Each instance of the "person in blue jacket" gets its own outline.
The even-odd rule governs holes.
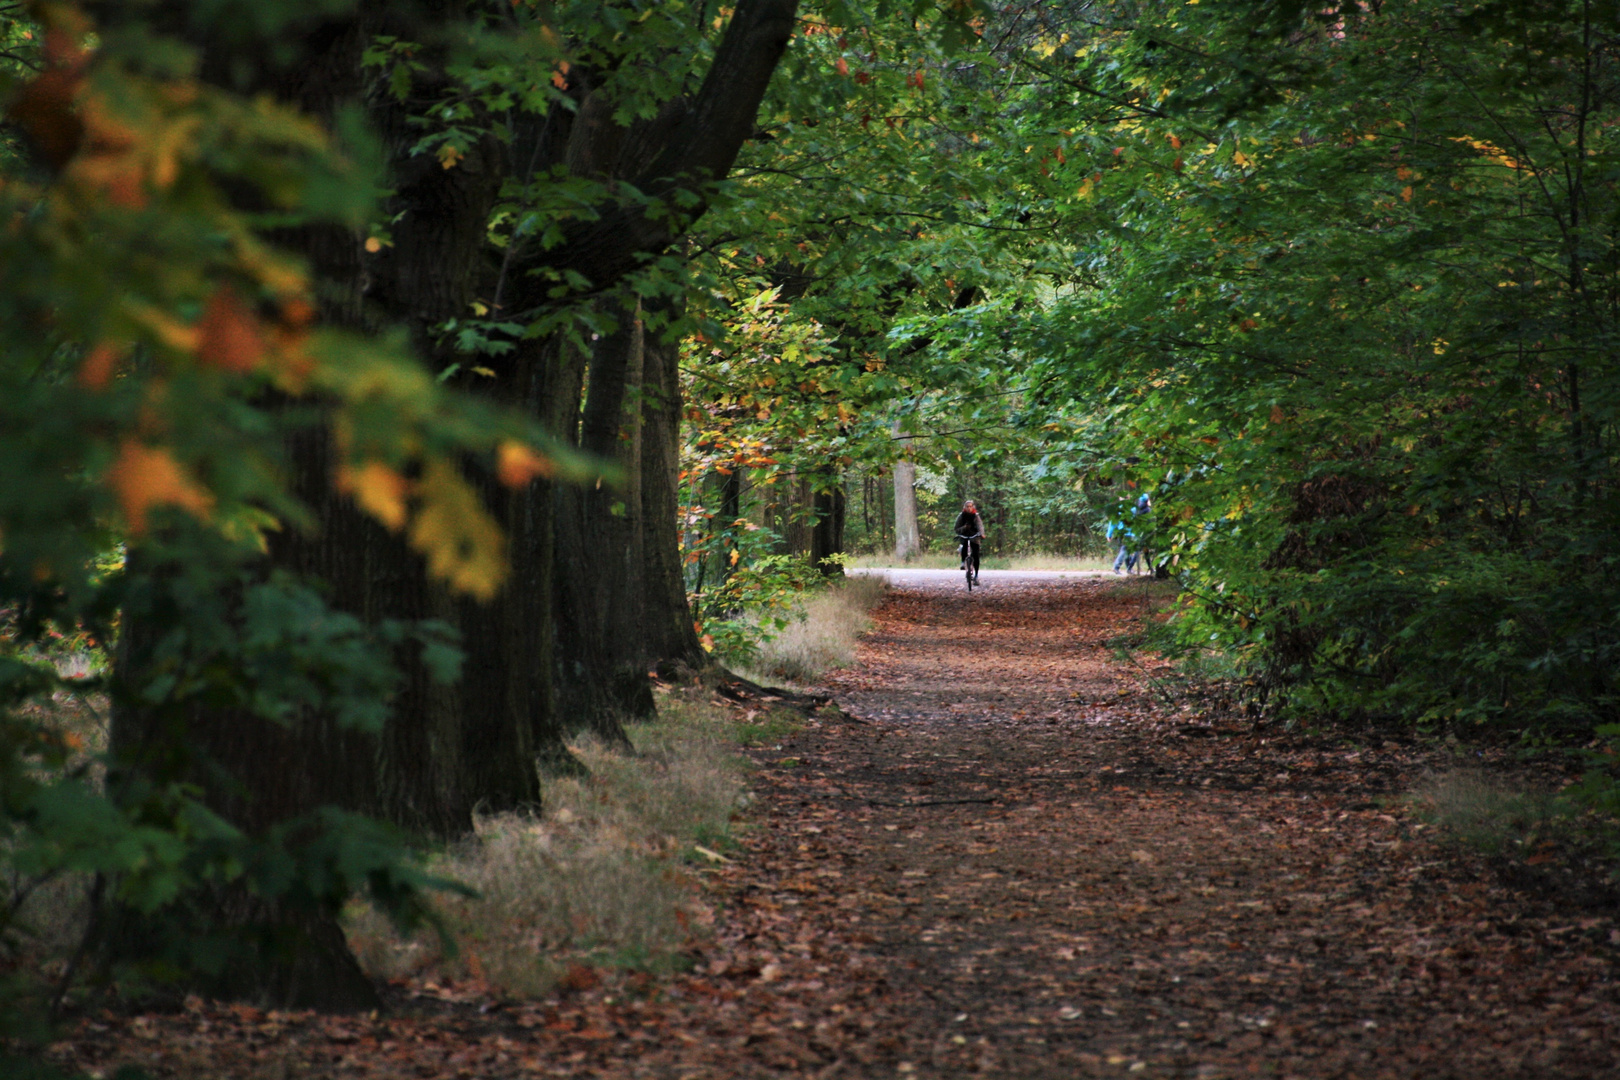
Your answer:
[[[1146,565],[1145,553],[1136,546],[1137,531],[1145,531],[1145,522],[1138,526],[1137,520],[1151,511],[1151,503],[1147,494],[1142,494],[1131,508],[1131,521],[1128,525],[1122,512],[1118,519],[1109,521],[1106,535],[1109,539],[1119,536],[1119,548],[1113,563],[1113,572],[1120,575],[1122,564],[1127,574],[1135,575],[1138,558],[1143,556],[1144,570],[1151,570]]]
[[[1113,562],[1113,571],[1116,575],[1122,573],[1122,566],[1129,562],[1134,570],[1134,555],[1131,551],[1132,532],[1124,519],[1122,503],[1116,516],[1109,520],[1106,531],[1106,537],[1111,540],[1117,539],[1118,549]]]

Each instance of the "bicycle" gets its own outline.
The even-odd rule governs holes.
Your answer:
[[[969,592],[971,592],[977,580],[977,574],[974,562],[971,541],[977,538],[957,534],[961,559],[965,572],[966,583]]]

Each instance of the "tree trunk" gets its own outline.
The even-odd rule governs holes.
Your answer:
[[[658,334],[649,334],[645,340],[642,394],[642,442],[643,606],[640,631],[646,660],[654,665],[668,663],[696,669],[708,662],[698,638],[687,596],[679,543],[678,498],[681,407],[678,342],[663,342]]]
[[[587,488],[557,487],[554,503],[558,546],[554,572],[559,622],[567,631],[557,639],[559,702],[566,726],[574,730],[590,730],[611,743],[628,745],[621,723],[623,719],[649,717],[655,709],[638,640],[643,589],[642,464],[640,391],[643,372],[645,331],[638,307],[614,311],[618,329],[596,342],[589,359],[588,385],[577,440],[579,448],[607,463],[620,475],[618,481]],[[567,374],[582,366],[576,361]]]
[[[266,567],[325,584],[328,602],[365,620],[440,618],[466,634],[467,676],[459,688],[437,684],[409,647],[395,656],[405,681],[391,702],[391,716],[379,734],[340,728],[330,716],[309,714],[284,727],[238,711],[191,709],[181,720],[123,693],[114,710],[111,741],[120,783],[178,780],[199,784],[210,807],[252,836],[326,806],[372,815],[419,833],[445,837],[469,831],[474,803],[502,806],[537,801],[535,719],[516,710],[546,709],[547,694],[512,693],[532,680],[536,648],[533,595],[514,586],[500,606],[479,610],[430,583],[421,558],[334,489],[331,433],[318,427],[292,439],[289,486],[320,523],[318,531],[274,533]],[[320,285],[325,323],[370,332],[392,319],[406,324],[426,361],[439,367],[429,329],[438,322],[464,312],[477,287],[490,209],[505,172],[496,140],[482,140],[454,171],[426,166],[407,152],[416,138],[403,105],[372,110],[393,159],[392,247],[367,260],[358,237],[330,226],[278,231],[271,239],[304,255]],[[255,951],[198,988],[284,1006],[348,1010],[376,1008],[377,998],[349,953],[332,911],[282,905],[227,886],[211,897],[190,898],[198,921],[229,928]],[[262,88],[328,120],[363,97],[361,51],[380,27],[381,11],[374,7],[346,23],[324,23],[310,37],[321,49],[292,70],[262,72]],[[153,662],[146,646],[166,621],[157,611],[130,609],[118,663],[119,682],[134,685]],[[154,944],[141,919],[118,910],[110,914],[108,949],[115,957],[138,958]],[[230,59],[205,50],[204,72],[233,87],[242,74]],[[502,609],[522,608],[524,633],[510,635],[500,626]],[[513,539],[544,549],[547,538],[517,528]]]
[[[894,463],[893,470],[895,558],[902,562],[908,561],[919,553],[920,546],[915,489],[916,467],[914,462],[904,457]],[[899,419],[894,422],[893,432],[897,438],[903,432]]]
[[[841,484],[828,491],[814,493],[812,506],[815,518],[812,528],[810,557],[813,565],[827,577],[841,577],[845,574],[842,565],[830,557],[843,554],[846,511],[845,493]]]

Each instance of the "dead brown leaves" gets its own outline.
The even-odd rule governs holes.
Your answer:
[[[760,766],[743,849],[701,873],[721,915],[711,938],[675,976],[582,968],[546,1001],[504,1002],[479,985],[397,985],[394,1016],[348,1019],[278,1014],[193,1002],[183,1014],[86,1020],[59,1049],[62,1057],[98,1067],[135,1060],[160,1075],[254,1077],[892,1077],[1010,1076],[1583,1077],[1616,1074],[1620,1005],[1612,970],[1619,936],[1610,892],[1549,891],[1440,841],[1395,798],[1435,763],[1433,752],[1408,743],[1266,735],[1192,701],[1167,705],[1155,689],[1156,665],[1120,665],[1106,644],[1144,610],[1135,584],[1103,581],[896,595],[880,612],[860,661],[831,687],[857,724],[830,713],[753,755]]]

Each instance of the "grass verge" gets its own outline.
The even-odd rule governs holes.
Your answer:
[[[1577,806],[1570,800],[1554,792],[1531,790],[1475,770],[1461,770],[1428,777],[1410,796],[1411,804],[1420,817],[1446,830],[1465,845],[1490,854],[1532,853],[1547,843],[1567,843],[1583,839],[1590,829]]]
[[[749,673],[764,681],[783,680],[799,683],[814,682],[831,669],[852,664],[859,635],[871,627],[870,610],[881,600],[889,585],[883,577],[854,575],[829,587],[809,593],[798,606],[793,621],[780,633],[760,645],[757,656],[748,662]]]
[[[734,814],[744,802],[745,763],[735,751],[749,733],[783,730],[780,718],[755,716],[744,724],[695,693],[665,695],[658,722],[628,728],[637,753],[623,754],[589,741],[573,747],[590,771],[589,777],[548,781],[543,815],[497,814],[479,820],[476,835],[437,856],[430,869],[475,888],[474,898],[448,897],[438,903],[455,948],[447,949],[433,933],[402,938],[373,908],[357,903],[345,914],[351,944],[368,972],[377,978],[414,978],[435,981],[479,979],[512,996],[542,996],[562,984],[587,985],[603,967],[654,972],[678,969],[713,924],[713,914],[699,884],[699,869],[725,860]]]

